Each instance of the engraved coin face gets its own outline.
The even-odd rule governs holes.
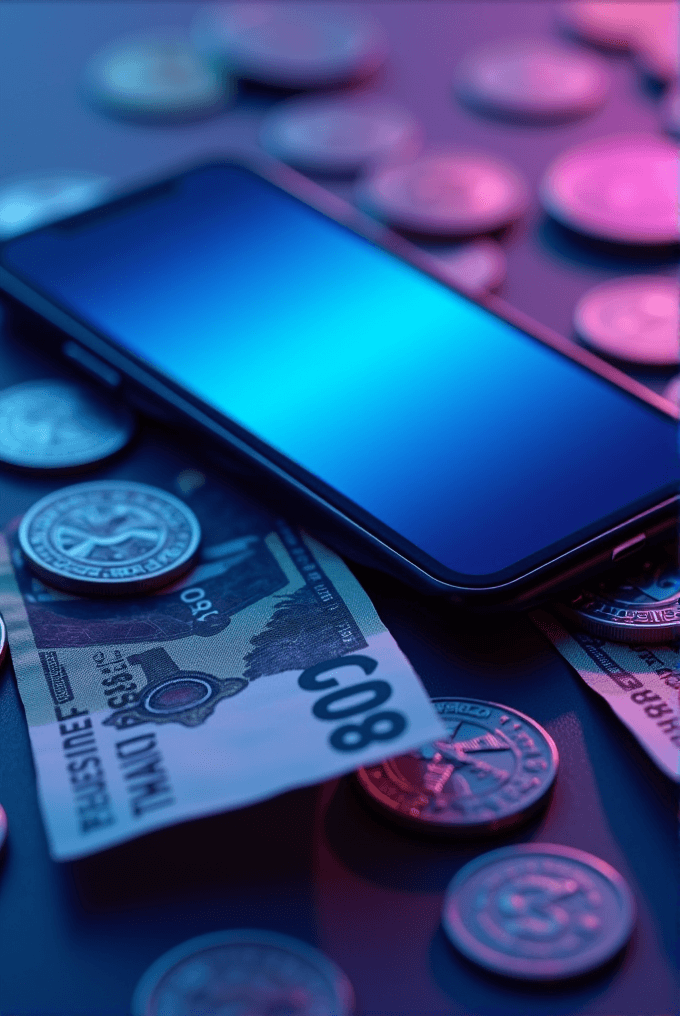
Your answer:
[[[241,76],[271,86],[291,88],[312,88],[336,85],[370,73],[382,63],[386,54],[385,39],[377,24],[355,5],[333,6],[325,4],[245,1],[208,7],[198,15],[194,25],[193,38],[199,50]]]
[[[93,101],[110,112],[161,118],[191,118],[205,115],[224,106],[232,90],[229,79],[216,71],[183,39],[160,35],[122,41],[95,56],[87,68],[85,78],[86,86]]]
[[[55,220],[77,213],[97,204],[104,199],[109,181],[104,177],[92,174],[57,171],[0,181],[0,240],[4,240]]]
[[[66,487],[41,499],[23,517],[19,530],[20,546],[30,568],[47,583],[69,591],[97,595],[122,595],[133,592],[144,592],[169,583],[189,568],[194,561],[200,541],[200,526],[193,512],[180,500],[158,488],[128,481],[96,481]]]
[[[549,214],[568,227],[591,237],[611,242],[635,245],[655,245],[674,244],[680,241],[677,202],[677,177],[678,151],[676,146],[652,136],[634,135],[603,138],[568,150],[559,156],[549,168],[541,183],[540,192],[544,207]]]
[[[8,822],[6,813],[0,804],[0,854],[1,854],[7,841],[8,829]]]
[[[361,184],[358,194],[359,201],[367,210],[398,228],[417,233],[450,236],[470,236],[499,229],[518,218],[526,208],[528,191],[523,181],[514,169],[486,155],[463,153],[427,153],[407,163],[379,168]]]
[[[476,241],[459,245],[452,250],[436,252],[442,277],[456,288],[461,288],[476,295],[482,295],[499,286],[505,278],[507,264],[505,255],[499,243],[490,239],[481,239]]]
[[[442,925],[452,944],[470,960],[498,974],[529,980],[556,980],[580,975],[598,967],[616,955],[629,938],[633,928],[635,911],[632,893],[621,875],[607,863],[586,852],[553,844],[530,843],[498,849],[481,855],[460,870],[449,885],[443,905]]]
[[[655,365],[672,365],[680,362],[680,283],[674,278],[659,276],[632,276],[610,281],[589,290],[578,303],[574,312],[574,327],[579,336],[589,345],[609,356],[636,363]]]
[[[134,431],[134,418],[126,407],[112,402],[93,390],[67,381],[43,380],[25,382],[0,391],[0,461],[28,469],[56,471],[78,469],[105,459],[119,451],[128,443]]]
[[[277,158],[306,171],[345,174],[355,173],[381,160],[414,155],[420,146],[420,131],[413,117],[405,111],[391,103],[375,99],[305,99],[296,99],[277,105],[265,119],[261,134],[261,142],[264,148]]]
[[[132,1016],[176,1016],[200,1012],[202,1016],[280,1016],[348,1016],[353,1010],[353,991],[344,974],[320,952],[294,938],[260,930],[236,930],[215,933],[190,940],[162,956],[144,975],[133,996]]]
[[[457,93],[464,102],[481,111],[517,119],[540,122],[563,119],[586,114],[596,109],[604,102],[608,89],[608,73],[601,60],[578,50],[543,41],[523,40],[509,40],[491,44],[472,52],[460,65],[455,85]]]
[[[645,557],[630,571],[606,577],[589,588],[578,593],[570,600],[559,605],[560,610],[588,631],[602,638],[626,642],[663,642],[680,636],[680,574],[677,545],[673,543],[661,548],[655,548],[654,553]]]
[[[0,666],[3,663],[7,654],[8,647],[8,643],[6,627],[3,619],[0,616]]]
[[[358,781],[373,803],[385,814],[402,823],[421,830],[448,833],[453,835],[497,832],[524,820],[545,802],[555,779],[558,762],[557,748],[548,733],[533,720],[513,709],[486,701],[456,697],[434,699],[433,703],[449,732],[446,738],[401,756],[358,770]]]

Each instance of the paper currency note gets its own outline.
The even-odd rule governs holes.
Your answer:
[[[53,858],[74,859],[169,824],[244,805],[300,785],[318,782],[410,749],[441,736],[443,728],[417,676],[378,617],[366,594],[339,558],[311,538],[249,505],[210,491],[209,483],[191,503],[204,529],[201,562],[184,579],[152,596],[91,600],[48,589],[26,569],[12,533],[0,542],[0,609],[7,626],[14,669],[28,721],[43,815]]]
[[[556,620],[548,611],[536,610],[531,613],[531,618],[590,687],[605,699],[609,705],[663,772],[674,780],[680,783],[680,658],[678,645],[657,645],[629,644],[610,642],[576,629],[567,628],[562,620]]]

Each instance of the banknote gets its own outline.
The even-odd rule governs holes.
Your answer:
[[[538,628],[545,634],[591,689],[603,697],[661,770],[673,780],[680,783],[680,657],[678,644],[654,645],[619,643],[602,639],[566,625],[547,611],[535,610],[530,616]]]
[[[172,823],[245,805],[300,785],[312,784],[404,752],[443,735],[444,729],[418,677],[377,614],[366,594],[341,559],[314,539],[201,475],[180,485],[203,528],[202,552],[196,567],[180,580],[152,595],[89,600],[47,587],[26,568],[12,527],[0,542],[0,610],[7,626],[14,671],[28,721],[42,811],[52,855],[57,860],[78,858]]]

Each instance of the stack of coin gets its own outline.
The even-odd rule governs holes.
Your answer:
[[[83,172],[53,171],[55,172],[24,176],[0,182],[0,240],[4,240],[55,220],[80,212],[97,204],[105,198],[109,183],[105,177]]]
[[[354,995],[351,985],[340,969],[317,950],[294,938],[263,930],[234,930],[210,934],[187,941],[159,958],[143,976],[135,991],[131,1006],[133,1016],[176,1016],[192,1013],[274,1014],[304,1016],[350,1016],[354,1009]]]

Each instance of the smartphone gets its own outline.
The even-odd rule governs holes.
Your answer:
[[[679,477],[674,406],[591,354],[524,318],[497,299],[477,301],[437,279],[437,262],[287,169],[214,162],[188,169],[92,210],[12,239],[0,249],[0,287],[15,310],[32,321],[28,333],[127,398],[162,408],[198,438],[201,449],[224,450],[270,481],[264,488],[270,500],[280,498],[342,552],[393,573],[418,587],[469,605],[526,605],[675,530]]]

